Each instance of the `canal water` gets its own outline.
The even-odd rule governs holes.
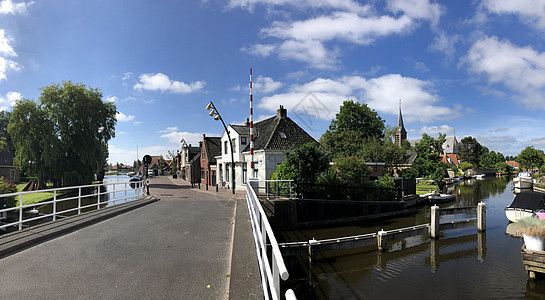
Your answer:
[[[458,196],[455,202],[439,205],[443,208],[450,207],[476,206],[481,201],[486,204],[486,232],[478,233],[476,227],[448,230],[437,240],[431,240],[429,236],[420,236],[389,243],[387,251],[380,252],[373,246],[319,254],[317,261],[311,264],[307,256],[284,257],[291,277],[284,287],[294,289],[299,299],[497,299],[545,299],[545,275],[530,281],[525,271],[521,256],[522,238],[511,235],[512,230],[503,210],[513,201],[510,178],[488,178],[484,180],[467,180],[451,188]],[[277,233],[279,242],[307,241],[313,238],[322,239],[377,232],[382,229],[387,230],[401,228],[430,222],[426,213],[431,207],[427,205],[418,209],[416,213],[403,217],[359,226],[355,225],[337,227],[286,231]]]
[[[100,200],[101,203],[109,201],[113,201],[105,204],[101,204],[101,207],[110,206],[124,202],[125,197],[127,197],[128,201],[133,200],[136,194],[136,190],[132,188],[128,184],[130,177],[125,175],[106,175],[103,181],[103,185],[100,190],[101,195]],[[78,202],[75,198],[74,200],[61,201],[57,203],[57,211],[63,211],[78,207]],[[81,206],[86,206],[98,203],[98,198],[95,196],[88,196],[81,199]],[[48,204],[37,207],[38,211],[42,214],[50,214],[53,210],[53,204]],[[82,191],[82,195],[97,194],[98,189],[94,187],[93,191],[88,190]],[[68,190],[72,193],[67,196],[74,197],[78,195],[78,189]],[[96,205],[82,209],[82,213],[96,209]],[[62,214],[65,216],[69,216],[77,214],[76,209],[73,211]]]

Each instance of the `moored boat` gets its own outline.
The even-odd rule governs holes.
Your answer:
[[[517,194],[512,202],[509,206],[505,208],[506,217],[512,222],[516,222],[518,219],[526,217],[532,216],[537,213],[545,210],[545,194],[537,192],[531,191],[524,191]]]
[[[456,195],[452,194],[440,194],[436,193],[434,194],[428,195],[428,199],[431,204],[437,204],[444,203],[452,201],[456,199]]]
[[[533,173],[529,172],[521,172],[514,178],[513,179],[513,187],[516,189],[532,189],[533,187]]]

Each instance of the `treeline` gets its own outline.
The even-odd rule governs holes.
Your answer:
[[[51,182],[55,187],[88,184],[94,180],[94,174],[105,166],[108,155],[108,141],[115,136],[116,108],[113,103],[103,101],[101,92],[95,88],[88,88],[82,84],[74,84],[70,81],[65,81],[62,85],[54,84],[43,88],[37,102],[31,99],[23,99],[17,100],[11,112],[1,112],[0,117],[0,137],[2,150],[9,146],[15,154],[14,164],[20,167],[21,173],[28,177],[32,177],[44,182]]]
[[[406,163],[409,157],[416,157],[410,168],[401,170],[401,176],[433,180],[437,184],[445,178],[447,168],[456,172],[474,168],[494,168],[501,172],[512,173],[514,169],[506,163],[506,159],[512,159],[481,145],[474,137],[465,137],[460,141],[458,155],[461,163],[459,168],[442,162],[441,155],[447,135],[441,133],[437,139],[423,133],[422,139],[411,146],[407,140],[400,146],[394,143],[393,138],[397,128],[388,127],[378,113],[365,104],[347,100],[342,105],[328,129],[316,144],[308,144],[289,153],[285,162],[279,165],[271,179],[292,179],[300,187],[298,193],[321,194],[320,189],[315,185],[372,188],[381,188],[394,189],[394,183],[391,178],[394,173],[394,167]],[[544,165],[545,155],[543,151],[528,147],[518,156],[517,161],[523,166],[530,168]],[[384,163],[384,175],[380,181],[374,183],[368,180],[371,170],[365,162],[375,162]],[[347,187],[344,199],[351,199]],[[302,190],[303,185],[309,189]]]

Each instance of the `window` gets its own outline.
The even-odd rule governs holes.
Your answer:
[[[258,162],[254,162],[254,171],[253,178],[258,178]]]
[[[229,182],[229,176],[231,169],[230,171],[230,167],[229,164],[226,164],[225,172],[226,176],[224,177],[226,177],[225,181],[228,182]]]
[[[236,139],[232,139],[231,141],[232,143],[233,153],[236,153]]]
[[[285,133],[283,132],[279,132],[281,138],[283,139],[287,139],[287,137]]]
[[[11,170],[10,173],[10,181],[15,182],[16,180],[16,172],[15,170]]]
[[[204,180],[205,178],[205,171],[202,167],[201,172],[201,179]]]
[[[224,144],[224,154],[228,154],[228,141],[225,141]]]
[[[222,166],[224,165],[220,164],[219,165],[219,180],[222,181],[223,181],[223,173]]]
[[[245,137],[241,137],[241,143],[242,145],[246,145],[247,141],[247,138]]]
[[[246,184],[247,180],[247,163],[243,163],[243,183]]]

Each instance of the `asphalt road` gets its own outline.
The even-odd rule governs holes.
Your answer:
[[[151,190],[154,195],[160,197],[159,201],[45,242],[0,259],[0,299],[228,299],[237,201],[227,194],[218,194],[196,191],[185,185],[175,185],[169,177],[152,178]]]

